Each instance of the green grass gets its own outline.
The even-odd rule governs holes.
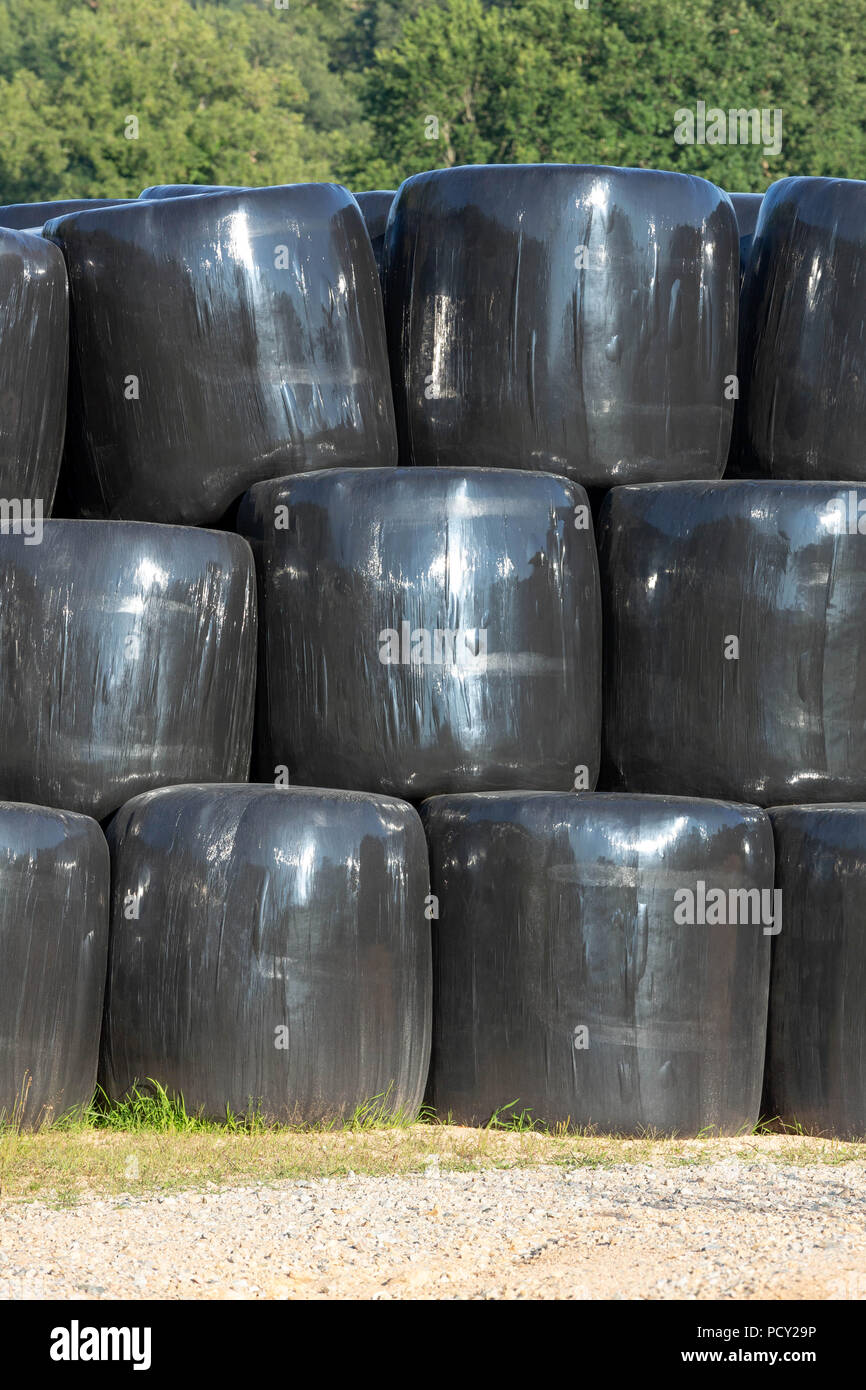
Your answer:
[[[754,1129],[730,1138],[708,1132],[693,1138],[662,1136],[651,1131],[635,1136],[617,1136],[567,1125],[544,1126],[517,1100],[499,1108],[484,1127],[465,1128],[427,1110],[417,1117],[396,1112],[386,1092],[357,1107],[351,1115],[316,1125],[275,1125],[256,1112],[213,1118],[188,1111],[182,1097],[174,1097],[155,1082],[117,1103],[100,1092],[85,1112],[61,1116],[33,1132],[22,1125],[23,1100],[6,1123],[0,1123],[0,1201],[42,1199],[61,1207],[89,1197],[265,1183],[287,1179],[341,1178],[349,1174],[424,1174],[432,1160],[443,1170],[459,1171],[544,1165],[562,1168],[607,1168],[636,1163],[678,1167],[708,1164],[723,1159],[794,1165],[866,1163],[866,1142],[847,1142],[806,1134],[802,1126],[763,1119]]]
[[[485,1129],[519,1133],[533,1132],[538,1133],[551,1133],[548,1125],[533,1118],[530,1110],[523,1108],[518,1109],[521,1103],[517,1100],[506,1104],[496,1110],[487,1123]]]
[[[228,1107],[224,1116],[219,1119],[210,1118],[199,1112],[189,1114],[182,1096],[171,1096],[159,1082],[151,1081],[145,1090],[137,1086],[125,1100],[111,1100],[99,1089],[91,1105],[82,1117],[70,1117],[60,1123],[64,1128],[84,1124],[94,1129],[128,1133],[143,1132],[181,1134],[200,1133],[257,1134],[306,1130],[359,1132],[373,1129],[427,1122],[430,1117],[423,1111],[421,1117],[394,1107],[390,1100],[390,1090],[359,1104],[350,1115],[312,1125],[288,1125],[276,1123],[265,1118],[255,1105],[241,1116],[234,1115]]]

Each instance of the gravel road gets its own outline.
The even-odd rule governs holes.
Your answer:
[[[309,1182],[291,1181],[166,1196],[86,1198],[74,1207],[58,1209],[42,1202],[11,1202],[0,1208],[0,1297],[11,1298],[391,1299],[396,1298],[739,1299],[866,1298],[866,1164],[802,1168],[727,1160],[700,1167],[539,1168],[440,1174],[433,1159],[419,1177],[353,1177]]]

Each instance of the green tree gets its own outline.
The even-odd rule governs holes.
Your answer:
[[[258,184],[330,177],[332,151],[305,126],[303,114],[308,95],[279,30],[282,13],[260,5],[237,10],[211,4],[194,7],[182,0],[38,0],[31,10],[18,12],[5,0],[0,10],[0,185],[6,202],[67,196],[136,195],[146,183],[161,181],[229,182]],[[280,51],[277,62],[263,56],[269,34]]]
[[[677,169],[707,176],[729,189],[760,189],[789,172],[866,177],[866,0],[721,0],[587,0],[586,10],[569,0],[295,0],[279,9],[273,0],[71,0],[0,0],[0,198],[6,201],[92,195],[135,195],[145,183],[168,181],[264,183],[337,178],[355,189],[392,186],[418,170],[461,163],[537,161],[593,162]],[[675,140],[676,112],[702,102],[722,109],[781,108],[782,152],[768,155],[761,144],[682,144]],[[138,119],[138,140],[125,138],[130,114]]]
[[[391,179],[456,162],[567,161],[668,168],[701,174],[731,189],[758,190],[790,172],[866,178],[866,5],[863,0],[839,0],[832,6],[815,5],[812,0],[678,0],[589,0],[586,10],[564,0],[517,0],[491,7],[474,0],[450,0],[409,18],[393,46],[378,51],[366,78],[365,101],[371,127],[370,142],[357,161]],[[767,155],[762,144],[677,144],[675,112],[696,107],[698,100],[722,109],[781,108],[783,143],[780,155]],[[423,144],[421,114],[438,117],[440,139]]]
[[[449,0],[444,4],[425,6],[405,23],[395,46],[376,50],[374,66],[367,70],[363,99],[373,127],[368,147],[358,150],[346,173],[356,184],[365,177],[372,186],[388,186],[421,169],[508,160],[512,143],[509,84],[513,76],[513,63],[519,56],[516,38],[508,32],[501,9],[483,4],[481,0]]]

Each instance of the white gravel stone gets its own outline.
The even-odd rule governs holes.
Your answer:
[[[58,1210],[44,1201],[0,1204],[0,1298],[54,1298],[334,1299],[359,1298],[511,1299],[866,1298],[866,1164],[782,1166],[726,1160],[671,1174],[658,1166],[635,1164],[606,1168],[517,1168],[411,1176],[276,1182],[181,1194],[84,1198],[75,1208]]]

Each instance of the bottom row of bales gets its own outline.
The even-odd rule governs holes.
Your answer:
[[[111,1099],[156,1080],[194,1111],[310,1123],[339,1119],[375,1097],[393,1114],[412,1115],[426,1099],[443,1118],[477,1125],[512,1104],[542,1122],[621,1132],[733,1133],[754,1125],[761,1112],[841,1137],[866,1134],[866,934],[862,929],[866,858],[866,805],[758,808],[717,801],[643,795],[490,792],[430,798],[418,812],[400,799],[357,792],[236,784],[169,787],[135,797],[115,816],[106,834],[86,815],[0,802],[0,1113],[31,1125],[87,1105],[98,1080]]]

